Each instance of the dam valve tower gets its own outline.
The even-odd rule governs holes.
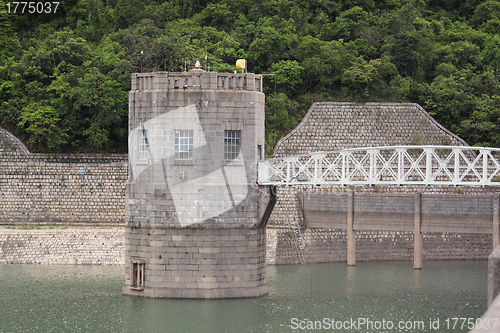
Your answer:
[[[250,73],[235,74],[207,72],[197,68],[187,72],[132,73],[132,87],[129,96],[129,176],[126,192],[126,227],[125,282],[123,294],[136,296],[158,298],[198,298],[202,299],[255,297],[267,294],[266,275],[266,237],[265,226],[274,202],[268,188],[257,187],[257,162],[264,157],[264,99],[261,76]]]

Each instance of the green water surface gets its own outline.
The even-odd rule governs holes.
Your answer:
[[[358,262],[355,267],[347,267],[345,263],[278,266],[267,266],[268,296],[252,299],[216,300],[177,300],[136,298],[120,295],[124,279],[124,268],[113,266],[56,266],[34,265],[0,265],[0,332],[326,332],[468,332],[468,328],[450,327],[453,322],[450,318],[479,318],[486,310],[487,294],[487,261],[431,261],[423,262],[423,270],[413,270],[413,262]],[[360,320],[371,321],[374,327],[362,326],[351,327]],[[348,324],[348,329],[331,329],[337,321]],[[398,329],[399,321],[408,327],[424,323],[417,329]],[[392,329],[377,328],[377,322],[395,325]]]

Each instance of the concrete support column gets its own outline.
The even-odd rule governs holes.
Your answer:
[[[354,217],[354,196],[353,192],[349,192],[347,198],[347,256],[347,266],[355,266],[355,230],[353,229]]]
[[[496,193],[498,194],[493,194],[493,232],[493,249],[495,249],[500,245],[499,242],[499,213],[500,207],[499,209],[500,202],[499,197],[500,199],[500,194]]]
[[[422,269],[422,243],[421,220],[421,193],[416,193],[414,196],[414,269]]]

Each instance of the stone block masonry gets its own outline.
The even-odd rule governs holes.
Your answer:
[[[125,214],[125,186],[128,175],[128,155],[74,155],[52,154],[31,154],[21,141],[4,129],[0,128],[0,226],[0,256],[0,263],[19,264],[72,264],[95,265],[123,265],[125,246],[124,222]]]
[[[481,234],[430,233],[424,232],[422,239],[422,260],[478,260],[487,258],[491,251],[492,235]],[[356,262],[370,261],[414,260],[414,241],[413,232],[391,231],[356,230]],[[347,262],[347,238],[346,231],[342,229],[322,229],[304,229],[302,234],[307,245],[303,250],[306,263]],[[269,257],[267,262],[269,265],[300,264],[289,230],[275,227],[268,229],[268,235],[272,233],[275,237],[274,239],[268,237],[268,252],[274,243],[275,257]]]
[[[266,234],[264,229],[243,229],[239,228],[227,229],[187,228],[180,229],[166,228],[141,228],[127,227],[126,244],[131,259],[142,258],[147,264],[144,280],[144,290],[138,290],[132,286],[132,271],[131,262],[126,261],[126,281],[122,293],[131,295],[155,298],[199,298],[204,299],[256,297],[267,293],[265,273],[266,243]]]
[[[98,224],[123,224],[125,212],[125,187],[128,176],[128,155],[92,155],[32,154],[19,142],[6,131],[0,128],[0,162],[0,224],[25,223],[45,223]]]
[[[299,125],[277,142],[274,152],[275,157],[303,154],[321,151],[330,151],[349,148],[400,145],[468,145],[465,141],[453,134],[438,123],[418,104],[402,103],[370,103],[362,104],[335,102],[325,102],[313,104]]]
[[[33,226],[0,227],[0,264],[39,264],[62,265],[124,265],[125,233],[123,227],[83,227],[65,226],[45,227],[31,225]]]
[[[356,250],[356,261],[399,260],[412,260],[414,243],[413,232],[414,196],[416,192],[422,193],[424,208],[422,212],[421,230],[422,236],[422,260],[469,259],[486,259],[492,249],[495,217],[493,204],[491,198],[497,195],[495,189],[476,187],[469,188],[413,186],[389,186],[385,187],[367,186],[349,186],[309,187],[295,187],[277,188],[278,200],[268,225],[268,249],[276,256],[268,258],[268,264],[282,264],[299,263],[294,244],[284,221],[290,215],[295,215],[301,223],[302,233],[307,244],[304,250],[306,263],[327,262],[345,262],[347,258],[347,237],[345,229],[347,204],[347,191],[352,191],[358,203],[358,215],[354,214]],[[459,219],[451,218],[436,206],[439,202],[455,212]],[[307,196],[313,197],[312,206],[322,207],[303,211],[303,205]],[[370,221],[381,222],[387,230],[370,230]],[[455,233],[442,228],[444,220],[453,222],[450,226],[455,226]],[[368,230],[356,230],[357,225]],[[400,230],[393,230],[398,226]],[[477,232],[491,232],[489,234]]]
[[[25,156],[29,155],[30,153],[26,146],[16,137],[12,134],[6,130],[0,127],[0,156],[4,157],[8,157]]]

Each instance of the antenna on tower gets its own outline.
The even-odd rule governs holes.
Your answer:
[[[208,59],[207,54],[207,39],[205,39],[205,70],[207,70],[207,57]]]
[[[141,73],[143,73],[143,52],[141,49]]]

